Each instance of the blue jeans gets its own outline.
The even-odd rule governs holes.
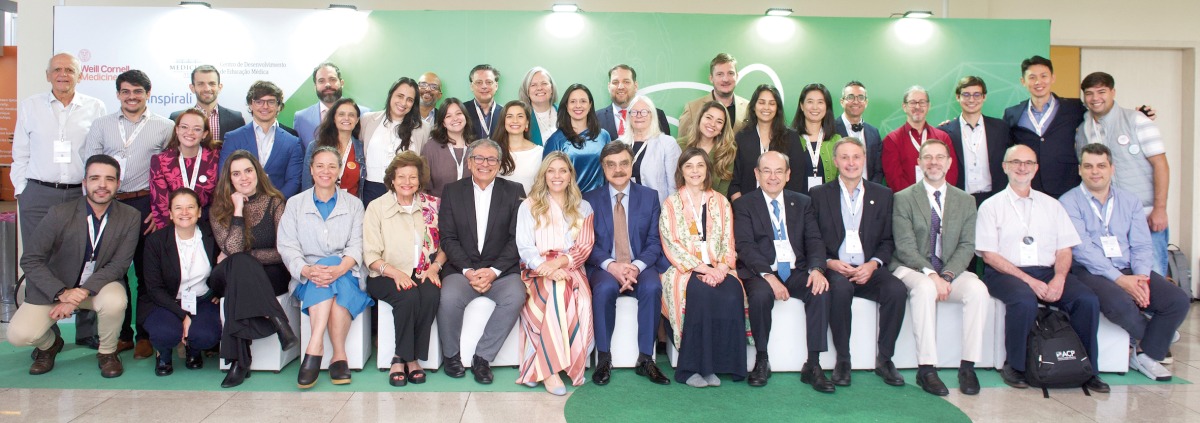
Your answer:
[[[1151,232],[1151,237],[1154,254],[1153,271],[1161,275],[1168,275],[1168,257],[1169,227],[1157,232]],[[1177,275],[1170,276],[1177,278]]]

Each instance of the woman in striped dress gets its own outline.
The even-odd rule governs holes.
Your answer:
[[[544,159],[530,193],[518,210],[516,243],[522,262],[522,277],[529,295],[521,316],[521,344],[523,349],[517,382],[532,386],[542,383],[547,391],[555,395],[565,395],[566,388],[558,373],[564,370],[575,387],[584,383],[587,356],[593,341],[591,294],[583,267],[594,243],[592,208],[587,201],[583,200],[570,160],[565,153],[554,151]]]

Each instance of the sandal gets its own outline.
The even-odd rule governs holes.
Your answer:
[[[402,368],[402,370],[398,372],[391,372],[389,375],[389,382],[392,386],[399,387],[405,386],[408,384],[406,371]],[[406,366],[406,362],[397,356],[394,356],[391,362],[392,365],[400,364]]]
[[[426,382],[426,372],[421,368],[419,367],[415,370],[407,370],[407,376],[410,381],[415,384],[421,384]]]

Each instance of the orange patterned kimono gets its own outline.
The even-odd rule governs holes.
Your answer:
[[[587,358],[593,342],[593,330],[590,288],[583,267],[594,243],[592,210],[586,201],[582,201],[579,210],[581,217],[578,222],[566,222],[561,208],[550,200],[549,217],[543,217],[540,226],[536,224],[530,210],[531,200],[525,200],[518,212],[516,243],[521,257],[522,267],[521,276],[527,287],[528,297],[521,314],[521,338],[522,352],[517,383],[538,383],[560,371],[566,371],[574,387],[584,384]],[[540,264],[565,254],[569,257],[569,264],[563,269],[568,276],[562,281],[538,277],[534,271]]]

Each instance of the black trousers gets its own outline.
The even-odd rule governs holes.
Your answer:
[[[787,280],[783,282],[791,297],[799,299],[805,303],[807,348],[809,352],[825,352],[828,348],[828,337],[831,297],[829,290],[814,296],[810,287],[806,287],[808,273],[798,268],[792,272]],[[768,282],[760,276],[754,276],[743,281],[748,303],[748,316],[757,352],[767,352],[769,337],[772,325],[772,312],[775,301],[774,294]]]
[[[427,279],[406,290],[398,290],[393,279],[386,277],[369,277],[367,281],[367,292],[375,299],[391,305],[395,331],[395,356],[407,362],[418,360],[428,360],[428,354],[432,325],[437,313],[440,297],[440,288]],[[389,358],[379,356],[378,360],[384,360]]]
[[[287,317],[282,307],[276,299],[278,282],[271,279],[280,277],[278,269],[284,267],[280,264],[265,266],[248,253],[237,253],[226,258],[214,267],[209,280],[209,286],[215,295],[224,299],[223,309],[225,317],[224,325],[221,334],[220,357],[228,361],[238,361],[248,367],[251,361],[250,346],[252,341],[275,334],[277,329],[268,318],[277,317],[287,323]]]
[[[852,320],[851,305],[853,297],[859,297],[879,303],[877,348],[879,357],[890,359],[894,353],[907,302],[907,287],[886,268],[881,267],[875,271],[865,284],[858,285],[839,273],[832,271],[827,272],[832,300],[831,305],[830,327],[838,361],[850,361],[849,343],[851,334],[851,324]]]

